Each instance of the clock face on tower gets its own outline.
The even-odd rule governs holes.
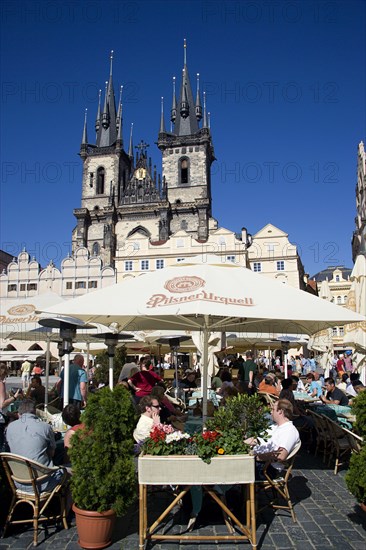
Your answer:
[[[146,176],[146,169],[144,168],[137,168],[135,171],[134,175],[136,179],[141,180],[143,180]]]

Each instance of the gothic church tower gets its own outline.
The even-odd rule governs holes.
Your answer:
[[[166,184],[167,190],[167,195],[171,208],[170,233],[183,229],[194,235],[198,240],[203,241],[207,240],[210,228],[215,228],[217,223],[211,216],[211,164],[215,160],[213,147],[206,108],[205,94],[202,109],[199,85],[199,75],[197,75],[197,87],[196,98],[194,102],[187,66],[187,53],[186,41],[184,41],[184,62],[179,100],[176,99],[175,78],[173,80],[173,97],[171,113],[172,131],[168,133],[165,128],[164,114],[162,109],[158,146],[162,153],[162,166],[163,180]]]

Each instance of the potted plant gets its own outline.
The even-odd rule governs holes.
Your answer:
[[[103,388],[89,397],[88,403],[81,420],[85,427],[74,434],[69,452],[72,467],[71,488],[80,546],[84,548],[104,548],[110,544],[113,527],[116,515],[123,515],[136,496],[136,485],[132,434],[135,423],[135,412],[129,392],[123,386],[116,386],[112,392],[109,388]],[[102,530],[99,535],[92,532],[95,527]]]
[[[366,512],[366,446],[365,442],[366,436],[366,391],[362,391],[354,400],[352,406],[352,412],[356,417],[356,422],[354,426],[356,432],[363,437],[364,442],[359,453],[353,453],[351,457],[348,471],[345,478],[348,489],[355,497],[360,504],[362,509]]]

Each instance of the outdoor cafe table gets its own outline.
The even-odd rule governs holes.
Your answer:
[[[255,457],[248,455],[235,455],[214,457],[209,465],[196,456],[159,456],[145,455],[138,457],[139,498],[139,550],[144,549],[146,540],[173,540],[197,542],[205,540],[209,541],[213,544],[217,541],[249,541],[253,549],[257,548],[256,535],[255,494]],[[217,534],[213,535],[171,534],[167,532],[156,532],[159,526],[178,502],[189,491],[192,486],[201,486],[220,507],[226,515],[230,517],[237,530],[235,530],[225,521],[228,528],[228,534],[222,535]],[[179,485],[181,489],[178,494],[151,526],[148,525],[147,502],[148,493],[146,488],[150,485]],[[231,512],[215,492],[213,486],[219,483],[224,485],[245,484],[246,523],[245,525]]]

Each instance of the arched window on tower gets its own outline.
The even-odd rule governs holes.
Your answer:
[[[99,167],[97,171],[97,180],[96,193],[99,195],[104,194],[105,180],[105,171],[103,167]]]
[[[179,184],[185,185],[184,184],[189,184],[189,159],[186,157],[184,157],[180,159],[179,164]]]
[[[98,256],[100,252],[100,247],[98,242],[95,242],[93,243],[92,252],[94,256]]]

